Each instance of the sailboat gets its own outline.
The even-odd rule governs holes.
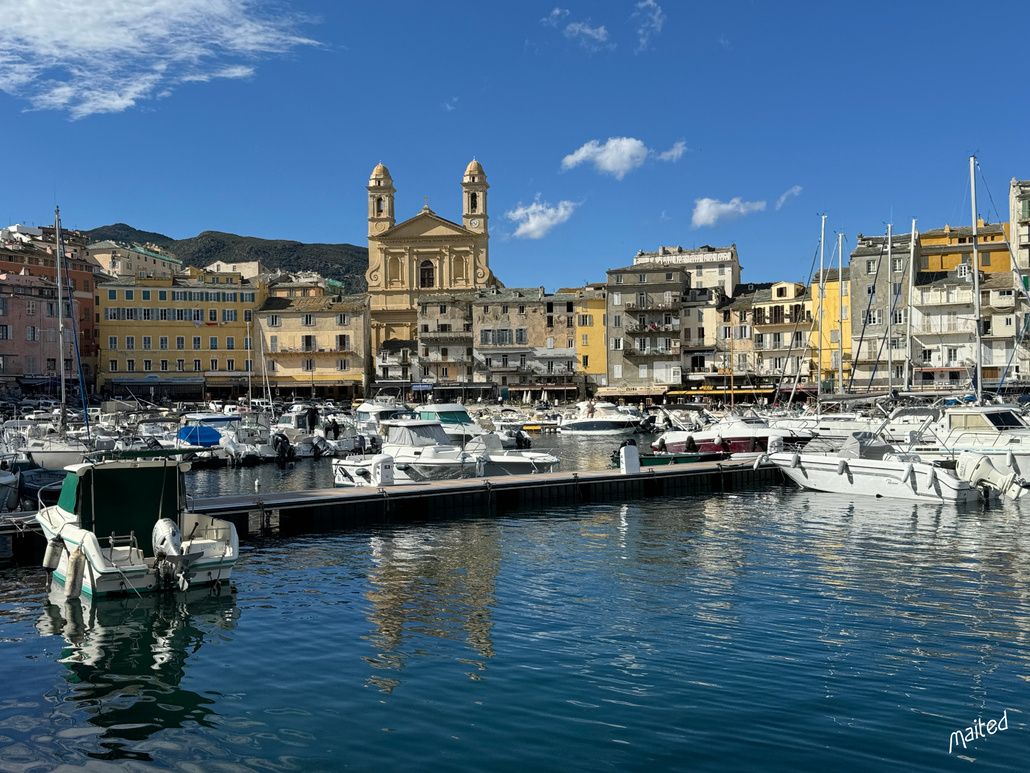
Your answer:
[[[68,465],[81,463],[90,449],[87,443],[67,436],[67,395],[64,364],[66,343],[64,323],[65,313],[63,269],[64,253],[61,231],[59,207],[55,207],[55,251],[57,295],[58,301],[58,341],[59,348],[57,363],[60,370],[61,396],[58,425],[56,432],[47,431],[45,435],[28,438],[25,444],[19,450],[38,466],[47,469],[62,469]]]

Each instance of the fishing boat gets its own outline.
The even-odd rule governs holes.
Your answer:
[[[183,474],[191,465],[166,459],[115,459],[68,466],[57,504],[41,508],[35,516],[48,541],[43,567],[63,586],[68,597],[140,593],[203,585],[219,586],[229,580],[240,550],[237,533],[233,523],[187,511]]]
[[[1004,495],[1012,499],[1020,499],[1028,488],[1022,479],[1014,473],[1005,474],[996,469],[987,456],[968,452],[961,454],[954,463],[924,461],[918,455],[898,452],[889,444],[870,433],[857,432],[847,439],[838,452],[820,453],[784,450],[782,441],[774,438],[768,453],[756,458],[755,466],[767,462],[779,468],[786,477],[801,487],[814,490],[867,497],[882,497],[933,502],[966,503]]]

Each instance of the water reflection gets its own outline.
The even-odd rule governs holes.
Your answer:
[[[496,531],[488,521],[471,520],[449,526],[404,528],[378,533],[372,537],[368,580],[372,588],[364,595],[370,605],[366,618],[373,627],[366,638],[375,647],[375,654],[364,658],[377,672],[368,682],[385,692],[391,692],[400,682],[388,671],[404,668],[408,657],[443,654],[448,648],[434,646],[434,640],[463,642],[476,657],[458,659],[474,669],[466,673],[470,679],[479,679],[486,660],[494,656],[491,612],[496,596],[495,583],[501,556]]]
[[[67,668],[63,678],[70,687],[62,705],[81,715],[74,723],[85,721],[102,730],[95,738],[97,748],[82,751],[91,758],[107,760],[131,759],[151,761],[149,753],[133,749],[158,731],[192,725],[211,726],[213,699],[181,687],[188,657],[195,655],[204,642],[236,627],[239,614],[234,595],[227,590],[217,597],[205,590],[182,594],[154,594],[113,599],[64,599],[60,590],[51,593],[35,626],[41,636],[60,636],[65,640],[58,659]]]

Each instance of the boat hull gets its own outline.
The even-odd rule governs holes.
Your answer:
[[[805,489],[866,497],[878,497],[933,502],[965,503],[980,501],[980,491],[968,482],[957,477],[949,471],[929,463],[900,460],[872,460],[787,452],[768,454],[766,459],[780,469],[787,478]]]

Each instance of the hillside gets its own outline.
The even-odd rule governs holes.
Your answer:
[[[203,266],[219,260],[233,262],[259,261],[271,269],[279,268],[286,271],[315,271],[326,277],[344,282],[349,292],[364,292],[367,288],[364,276],[368,263],[368,248],[345,244],[309,244],[286,240],[270,240],[212,231],[207,231],[188,239],[176,240],[161,234],[137,230],[125,224],[119,223],[96,228],[85,232],[91,241],[111,240],[125,243],[154,244],[171,253],[188,265]]]

